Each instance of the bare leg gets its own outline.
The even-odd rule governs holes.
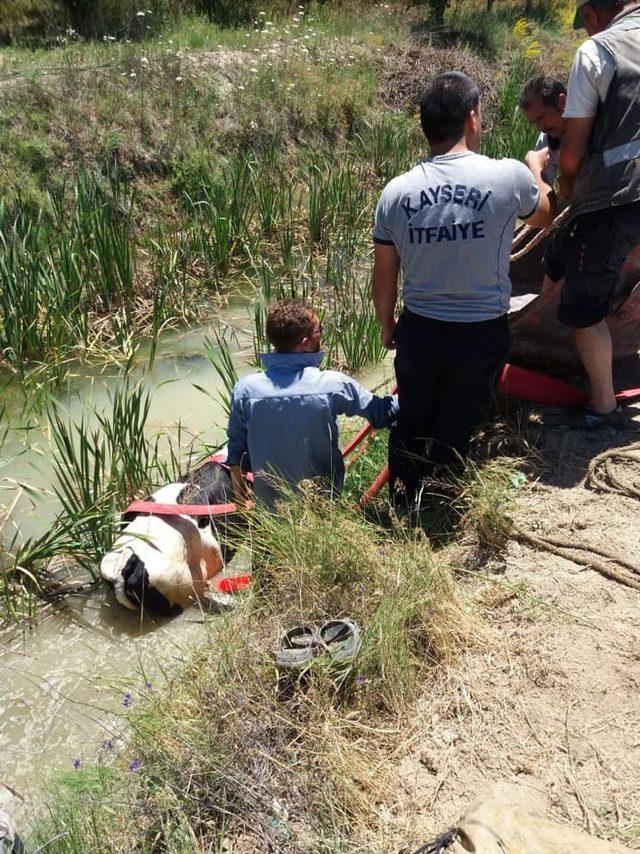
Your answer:
[[[602,414],[610,413],[616,409],[616,400],[613,386],[612,367],[612,343],[609,328],[605,320],[592,326],[580,329],[574,329],[575,340],[583,364],[589,378],[591,392],[590,403],[595,411]]]
[[[549,276],[545,274],[542,285],[540,293],[541,295],[545,293],[561,286],[564,281],[564,277],[557,281],[553,281]]]

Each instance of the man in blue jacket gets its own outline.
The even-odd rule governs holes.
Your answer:
[[[253,471],[255,498],[261,504],[272,509],[287,487],[295,489],[302,480],[317,479],[332,497],[339,494],[344,481],[344,464],[338,441],[338,415],[363,416],[376,428],[389,427],[397,414],[397,401],[393,396],[377,397],[350,377],[335,371],[319,370],[324,355],[320,348],[322,327],[310,303],[305,300],[288,299],[276,303],[270,308],[267,318],[267,336],[276,352],[260,355],[266,371],[242,377],[233,390],[228,427],[228,463],[231,469],[236,499],[239,503],[247,497],[240,469],[249,468]]]

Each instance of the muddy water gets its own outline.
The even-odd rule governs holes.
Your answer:
[[[203,639],[209,618],[194,608],[171,622],[141,623],[138,616],[125,611],[103,590],[72,599],[61,613],[47,619],[33,630],[0,636],[0,806],[25,814],[48,772],[59,769],[73,770],[73,761],[90,762],[117,749],[127,750],[121,739],[127,712],[125,702],[135,706],[169,674],[178,670],[190,650]],[[217,387],[215,374],[203,354],[203,340],[212,330],[200,329],[164,338],[152,372],[139,371],[153,396],[148,428],[154,434],[164,430],[176,435],[178,421],[192,434],[212,444],[224,439],[224,415],[215,399]],[[35,500],[23,493],[11,519],[25,537],[41,533],[57,511],[55,501],[49,491],[51,474],[49,444],[43,424],[34,423],[27,433],[15,432],[9,442],[15,459],[0,471],[0,476],[27,482],[43,491]],[[79,376],[74,392],[63,402],[71,414],[79,417],[91,405],[107,404],[109,391],[122,381],[117,372]],[[227,316],[236,331],[236,363],[240,373],[248,369],[251,352],[246,310],[239,308]],[[374,386],[390,373],[388,367],[365,373],[362,381]],[[0,497],[7,504],[7,492]],[[23,802],[11,790],[24,797]]]

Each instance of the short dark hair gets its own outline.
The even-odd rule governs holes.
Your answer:
[[[480,97],[480,91],[474,81],[462,72],[445,72],[431,79],[423,91],[420,101],[420,114],[422,130],[430,144],[458,140],[463,136],[466,122],[470,113],[478,108]]]
[[[521,109],[524,110],[528,109],[531,105],[533,98],[538,97],[544,105],[559,109],[558,102],[560,95],[566,95],[567,89],[564,83],[556,78],[541,75],[530,78],[523,86],[520,92],[518,102]]]
[[[269,309],[267,314],[266,331],[268,339],[277,352],[289,352],[307,336],[313,334],[316,318],[316,314],[310,302],[304,299],[284,299],[273,304]]]

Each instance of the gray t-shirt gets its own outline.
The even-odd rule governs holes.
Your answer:
[[[527,218],[537,209],[539,191],[530,170],[518,161],[510,159],[495,160],[469,151],[428,158],[406,173],[391,180],[384,189],[377,206],[374,231],[374,242],[395,246],[401,260],[404,305],[416,314],[443,321],[470,322],[494,319],[508,311],[511,288],[509,276],[509,257],[517,217]]]
[[[542,172],[542,178],[548,185],[552,187],[559,171],[559,162],[560,144],[559,140],[550,138],[547,133],[541,132],[536,141],[534,148],[537,152],[548,147],[549,153],[549,160],[547,165]]]

